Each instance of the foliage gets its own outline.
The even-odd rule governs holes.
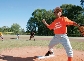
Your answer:
[[[45,27],[47,26],[44,26],[43,22],[42,24],[42,19],[44,19],[45,18],[48,23],[51,23],[53,21],[54,17],[52,10],[47,11],[44,9],[39,9],[35,10],[32,14],[32,17],[28,20],[27,25],[27,31],[30,31],[28,32],[33,31],[34,31],[39,35],[52,35],[52,33],[53,32],[49,31],[50,30]]]
[[[44,9],[36,9],[32,14],[32,18],[31,16],[27,23],[27,27],[25,28],[27,28],[27,32],[34,31],[35,31],[37,35],[53,35],[53,32],[51,31],[47,28],[46,27],[42,22],[42,19],[46,19],[47,23],[50,24],[55,18],[54,14],[53,13],[53,9],[48,11],[47,11]],[[83,20],[84,15],[83,14],[82,15],[83,11],[82,7],[70,4],[62,4],[64,5],[60,6],[63,10],[63,15],[68,17],[69,19],[81,24],[83,24],[84,22],[84,18]],[[80,34],[77,27],[72,26],[68,26],[68,35],[71,36],[80,36]],[[74,34],[76,35],[71,35]]]
[[[83,11],[82,7],[70,4],[64,4],[60,7],[63,9],[63,15],[68,17],[69,19],[78,23],[79,24],[83,24],[84,22],[83,16],[82,13],[82,9]],[[68,35],[71,36],[80,36],[80,34],[77,27],[72,26],[68,26]],[[76,35],[71,35],[71,34],[75,34]]]
[[[9,35],[13,34],[17,34],[17,33],[21,34],[25,34],[25,30],[21,28],[21,26],[19,24],[15,23],[14,22],[11,26],[11,27],[6,26],[0,27],[0,32],[2,32],[4,34],[11,34]]]
[[[81,5],[84,10],[84,0],[79,1],[81,2]]]
[[[16,23],[15,22],[12,26],[11,24],[11,30],[13,33],[13,30],[15,34],[19,33],[20,27],[21,26]]]

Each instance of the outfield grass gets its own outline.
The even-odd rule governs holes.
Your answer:
[[[12,40],[11,39],[9,40],[0,41],[0,51],[7,49],[17,48],[20,47],[33,46],[44,46],[45,47],[46,46],[47,47],[50,41],[43,40],[42,42],[42,40],[38,41],[32,41],[20,40],[16,40],[18,39]],[[71,44],[73,48],[73,49],[77,50],[81,50],[84,51],[84,42],[72,41],[71,40]],[[62,48],[64,47],[60,44],[59,44],[54,47],[58,48]]]

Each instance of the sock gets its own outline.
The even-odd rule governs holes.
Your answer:
[[[68,61],[72,61],[72,57],[68,57]]]

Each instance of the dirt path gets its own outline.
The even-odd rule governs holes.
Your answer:
[[[41,56],[46,54],[44,53],[46,53],[48,48],[46,47],[23,47],[25,48],[20,48],[8,49],[0,53],[1,54],[0,61],[63,61],[67,61],[67,57],[64,49],[58,49],[54,48],[54,51],[55,57],[45,59],[41,60],[37,60],[37,59],[34,60],[35,56],[40,56],[41,54]],[[74,49],[74,56],[73,61],[84,61],[84,51],[75,51]]]

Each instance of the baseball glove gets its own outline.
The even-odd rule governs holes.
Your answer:
[[[80,32],[83,37],[84,35],[84,25],[81,25],[78,27]]]

